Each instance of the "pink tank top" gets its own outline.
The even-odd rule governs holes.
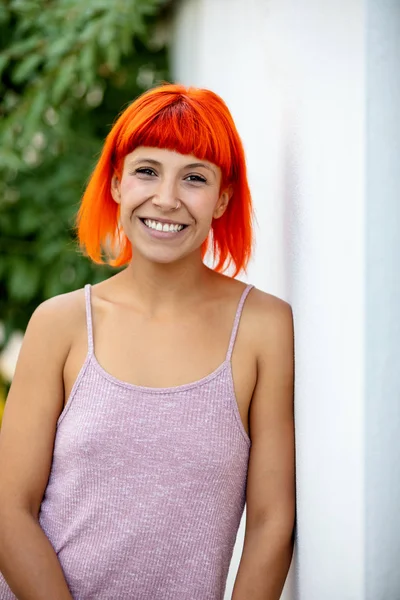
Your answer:
[[[244,289],[238,306],[225,361],[212,373],[195,382],[168,388],[143,387],[118,380],[101,367],[94,354],[90,296],[91,288],[85,285],[88,338],[88,353],[65,407],[58,420],[51,474],[42,503],[39,518],[41,526],[55,549],[74,600],[222,600],[236,536],[244,508],[249,454],[251,442],[242,424],[235,396],[231,366],[231,357],[245,298],[253,286],[249,285]],[[0,600],[11,600],[16,598],[0,576]]]

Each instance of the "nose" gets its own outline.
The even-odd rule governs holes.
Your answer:
[[[177,194],[176,185],[173,179],[164,178],[164,179],[159,181],[156,192],[152,199],[152,203],[160,209],[166,212],[175,209],[179,200]]]

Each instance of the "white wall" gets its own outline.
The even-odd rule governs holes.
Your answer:
[[[212,88],[226,100],[241,133],[248,159],[250,181],[258,217],[257,248],[247,279],[261,288],[290,301],[294,311],[296,348],[297,542],[294,565],[286,587],[285,600],[395,600],[400,597],[400,573],[396,565],[400,551],[400,520],[397,515],[400,499],[400,429],[400,370],[398,364],[400,332],[400,275],[397,266],[400,247],[400,176],[400,0],[215,0],[181,0],[175,23],[173,61],[177,81]],[[242,546],[243,522],[231,567],[226,599],[230,596]]]
[[[285,197],[288,251],[287,263],[296,330],[296,418],[298,501],[297,591],[300,600],[364,600],[364,503],[364,381],[365,173],[365,74],[364,11],[362,1],[305,0],[301,2],[276,2],[276,17],[270,24],[275,36],[274,55],[281,62],[288,105],[285,170],[287,183]]]
[[[400,1],[382,0],[375,2],[368,0],[367,73],[368,112],[367,117],[367,230],[366,247],[368,267],[366,285],[367,295],[366,316],[366,491],[366,600],[400,599],[400,572],[399,568],[400,546],[400,369],[399,365],[400,347],[400,272],[399,267],[400,243]]]

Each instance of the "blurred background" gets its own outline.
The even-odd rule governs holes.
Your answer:
[[[168,44],[172,3],[166,0],[40,0],[0,0],[0,417],[25,328],[34,309],[47,298],[82,287],[86,282],[95,283],[111,274],[111,268],[94,265],[80,254],[75,240],[74,221],[83,189],[99,154],[103,141],[116,117],[136,96],[155,84],[169,79]]]

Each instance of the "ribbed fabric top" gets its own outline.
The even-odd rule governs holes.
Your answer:
[[[244,288],[237,310],[225,361],[214,372],[195,382],[168,388],[143,387],[118,380],[103,369],[97,361],[94,352],[90,295],[91,287],[85,285],[88,338],[88,354],[58,421],[51,472],[39,515],[40,524],[54,547],[74,600],[222,600],[236,536],[244,508],[250,441],[241,421],[233,385],[231,358],[244,302],[253,285]],[[10,600],[16,598],[0,576],[0,600]]]

